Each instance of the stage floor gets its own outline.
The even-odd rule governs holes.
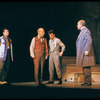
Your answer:
[[[57,81],[55,81],[54,84],[45,84],[45,83],[49,81],[44,81],[44,84],[43,85],[37,86],[35,82],[18,82],[14,83],[16,82],[9,84],[11,85],[0,85],[0,98],[41,98],[39,99],[44,98],[100,98],[100,82],[92,82],[92,85],[90,86],[81,86],[81,83],[69,82],[62,82],[64,83],[60,85],[56,84],[59,82]]]
[[[81,86],[81,83],[73,82],[63,82],[63,84],[58,85],[58,83],[57,85],[58,81],[54,81],[54,84],[44,84],[48,82],[49,81],[43,81],[43,84],[48,87],[62,88],[81,88],[94,89],[100,89],[100,82],[92,82],[92,85],[90,86]],[[37,87],[36,83],[34,82],[17,82],[15,83],[11,83],[12,86],[32,86]]]

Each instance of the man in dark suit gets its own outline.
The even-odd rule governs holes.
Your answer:
[[[83,84],[80,85],[85,85],[90,86],[91,84],[91,66],[94,66],[95,64],[94,53],[92,45],[92,40],[91,33],[87,27],[85,26],[86,24],[87,23],[83,20],[79,20],[77,24],[77,27],[79,31],[80,29],[80,33],[76,41],[76,52],[77,50],[76,54],[77,52],[76,63],[76,67],[83,67],[84,82]]]

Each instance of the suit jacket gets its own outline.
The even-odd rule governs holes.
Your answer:
[[[5,42],[4,37],[5,36],[1,36],[0,39],[0,60],[6,60],[7,52],[6,40]],[[11,50],[11,59],[13,62],[13,56],[12,43],[11,39],[9,37],[10,42],[9,40],[10,44],[9,44],[11,49],[10,52]]]
[[[81,31],[76,41],[76,55],[77,53],[76,60],[76,67],[93,66],[95,65],[94,51],[93,50],[92,44],[92,40],[91,33],[87,27],[86,27],[82,30]],[[89,52],[89,55],[87,56],[84,54],[86,50],[87,51]]]

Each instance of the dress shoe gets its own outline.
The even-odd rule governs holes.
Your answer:
[[[62,78],[59,78],[59,80],[58,84],[62,84]]]
[[[93,85],[91,83],[87,83],[87,86]]]
[[[36,82],[37,87],[38,86],[43,84],[45,83],[38,81],[40,82]]]
[[[93,85],[90,83],[84,83],[80,85],[85,86],[83,85],[88,86]]]
[[[46,83],[44,84],[54,84],[54,81],[50,81]]]
[[[59,81],[58,84],[62,84],[62,81]]]
[[[81,84],[82,86],[87,85],[87,83],[83,83]]]

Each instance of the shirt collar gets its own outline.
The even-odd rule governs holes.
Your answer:
[[[40,39],[41,38],[38,34],[38,38]]]
[[[85,27],[85,26],[80,29],[82,30],[87,27]]]
[[[56,37],[52,40],[50,41],[54,41]]]

